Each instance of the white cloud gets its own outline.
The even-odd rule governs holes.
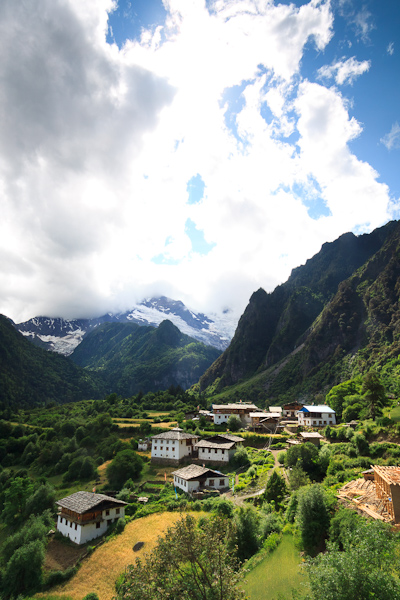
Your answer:
[[[390,195],[386,186],[377,182],[377,172],[350,152],[349,142],[362,131],[358,122],[349,116],[345,100],[336,90],[301,80],[301,66],[306,46],[310,41],[322,52],[331,39],[333,19],[329,3],[314,0],[303,6],[273,4],[272,0],[218,0],[209,11],[203,0],[164,0],[168,18],[164,27],[143,32],[141,40],[128,41],[122,49],[106,44],[107,14],[114,6],[111,0],[42,0],[40,4],[4,0],[0,7],[0,114],[7,117],[0,120],[0,186],[2,217],[0,224],[0,311],[19,321],[38,314],[81,316],[126,308],[146,294],[167,294],[203,311],[232,307],[240,314],[252,292],[260,286],[270,289],[288,277],[290,270],[317,252],[323,242],[357,226],[367,230],[385,222]],[[184,226],[190,218],[212,248],[206,257],[195,253]],[[320,198],[332,215],[313,219],[295,187],[301,185],[310,198]],[[188,205],[187,182],[198,173],[205,183],[204,198],[196,204]],[[348,82],[363,63],[337,67],[334,75]],[[228,90],[232,92],[242,89],[238,105],[223,101]],[[155,264],[154,259],[162,254],[176,264]]]
[[[334,78],[336,83],[339,85],[346,83],[352,84],[355,80],[358,77],[369,70],[371,64],[368,60],[361,61],[357,61],[355,57],[352,57],[346,60],[337,61],[331,65],[321,67],[318,71],[318,75],[319,79],[329,79]]]
[[[394,42],[390,42],[387,47],[387,52],[391,57],[394,53]]]
[[[398,122],[395,122],[392,126],[391,131],[380,139],[380,142],[384,144],[388,150],[396,149],[400,148],[400,126]]]

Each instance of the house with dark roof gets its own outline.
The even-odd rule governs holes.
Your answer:
[[[106,495],[82,491],[79,491],[56,502],[59,508],[57,519],[57,529],[63,535],[78,544],[83,544],[102,535],[112,523],[123,517],[126,503]]]
[[[156,463],[163,464],[177,465],[186,459],[191,458],[194,452],[194,447],[200,437],[191,433],[186,433],[180,428],[173,428],[173,429],[154,436],[152,436],[151,457],[151,461]]]
[[[189,494],[194,492],[205,491],[210,489],[225,490],[229,488],[229,480],[228,476],[214,470],[195,464],[191,464],[172,473],[174,477],[174,486],[179,488]]]
[[[220,434],[198,441],[195,445],[195,449],[198,454],[198,458],[199,462],[207,462],[228,463],[238,449],[243,446],[244,438],[231,434]]]

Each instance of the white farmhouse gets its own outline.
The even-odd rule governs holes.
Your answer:
[[[336,418],[335,411],[327,405],[315,405],[307,406],[305,405],[298,411],[297,416],[298,420],[298,424],[302,426],[319,427],[323,427],[327,425],[332,425],[336,424]]]
[[[156,435],[152,437],[151,457],[151,461],[156,463],[176,465],[183,461],[186,458],[191,457],[194,451],[194,446],[200,438],[192,433],[186,433],[180,428],[173,428],[172,430]]]
[[[231,458],[239,448],[243,446],[244,438],[230,434],[219,434],[212,437],[197,442],[195,448],[198,453],[198,460],[201,461],[224,463],[228,463]]]
[[[226,490],[229,486],[229,480],[228,476],[216,471],[195,464],[191,464],[172,473],[174,477],[174,486],[177,487],[190,494],[196,491],[204,491],[208,489]]]
[[[214,424],[219,424],[226,423],[231,415],[235,415],[238,416],[245,426],[251,423],[250,413],[259,411],[258,407],[253,404],[249,403],[241,403],[236,403],[221,405],[212,405],[212,409]]]
[[[102,535],[113,522],[124,517],[125,507],[126,503],[106,495],[88,492],[80,491],[64,498],[56,502],[59,507],[57,519],[57,530],[66,537],[68,537],[77,544],[83,544]]]

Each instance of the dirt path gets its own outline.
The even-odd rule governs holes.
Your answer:
[[[226,499],[231,500],[234,504],[238,506],[243,505],[246,500],[257,497],[263,494],[265,490],[265,487],[261,489],[251,493],[240,495],[233,495],[231,491],[230,491],[223,495]],[[284,476],[287,483],[288,483],[288,478],[285,470],[280,464],[277,458],[278,454],[283,450],[271,450],[271,453],[274,458],[274,468],[279,468],[282,472]],[[272,468],[269,472],[268,476],[271,476],[273,470]]]

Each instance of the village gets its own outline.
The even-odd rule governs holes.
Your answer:
[[[151,452],[151,464],[167,467],[181,467],[172,471],[174,490],[180,490],[193,499],[206,498],[209,492],[224,494],[234,487],[225,471],[236,452],[244,447],[245,438],[229,431],[202,438],[179,427],[173,427],[167,431],[138,441],[138,451]],[[263,411],[251,403],[241,402],[224,405],[213,405],[211,411],[201,410],[185,415],[194,421],[201,415],[214,424],[226,424],[232,416],[237,417],[243,430],[274,434],[285,431],[293,436],[287,441],[287,448],[308,442],[319,448],[324,436],[317,432],[329,425],[336,425],[335,411],[326,405],[305,405],[293,402],[280,407],[276,406]],[[104,494],[80,491],[58,501],[57,531],[79,545],[103,535],[112,523],[125,516],[125,502]],[[358,510],[376,519],[396,524],[400,523],[400,467],[390,466],[374,466],[362,473],[363,477],[348,483],[338,490],[338,498],[353,504]],[[144,495],[139,501],[147,504],[148,498]],[[356,423],[349,423],[347,427],[354,427]]]

